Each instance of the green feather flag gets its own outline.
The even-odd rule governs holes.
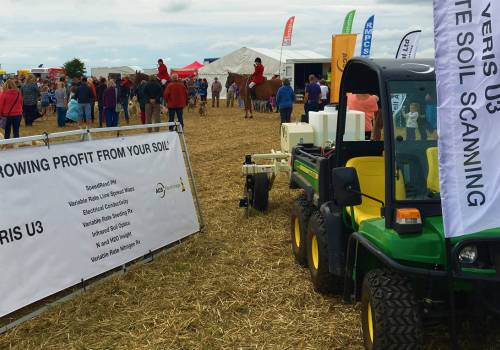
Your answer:
[[[352,27],[355,15],[356,10],[352,10],[347,14],[345,18],[343,27],[342,32],[344,34],[350,34],[352,31]]]

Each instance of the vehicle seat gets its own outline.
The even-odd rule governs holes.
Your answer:
[[[352,167],[356,169],[362,193],[366,194],[385,202],[385,172],[384,157],[360,157],[351,159],[347,162],[346,167]],[[358,225],[365,220],[376,218],[381,218],[381,204],[366,197],[362,197],[362,204],[352,208],[355,221]],[[406,199],[405,193],[404,180],[400,174],[396,183],[396,190],[398,194],[397,198]],[[351,215],[351,210],[347,209],[348,214]]]
[[[428,166],[427,186],[429,190],[436,193],[440,193],[439,165],[438,158],[438,147],[430,147],[426,151]]]

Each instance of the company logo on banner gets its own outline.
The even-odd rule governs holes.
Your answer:
[[[416,53],[421,32],[421,30],[416,30],[418,31],[413,31],[406,34],[401,41],[398,50],[396,54],[396,59],[413,59],[416,57]],[[396,117],[397,124],[400,128],[404,125],[403,117],[400,113],[406,101],[407,95],[405,94],[391,94],[391,101],[393,113]],[[412,71],[417,72],[420,72],[422,66],[415,66]],[[414,70],[419,69],[418,71]]]
[[[404,104],[406,100],[407,96],[406,94],[392,94],[391,97],[392,110],[394,115],[398,115],[401,111]]]
[[[398,50],[396,54],[396,59],[415,59],[416,55],[417,48],[421,33],[421,30],[417,30],[408,33],[403,37],[400,43]]]
[[[434,5],[438,110],[439,153],[441,193],[445,231],[447,237],[455,237],[500,227],[500,164],[498,155],[500,148],[500,71],[499,63],[500,47],[500,2],[488,0],[464,1],[435,1]]]
[[[342,34],[350,34],[352,31],[352,27],[355,15],[356,10],[351,10],[346,16],[344,20],[343,28],[342,30]]]
[[[292,42],[293,27],[295,19],[295,16],[293,16],[289,18],[286,24],[283,37],[282,46],[291,46]]]
[[[50,149],[43,147],[3,152],[0,161],[0,191],[3,199],[0,203],[0,265],[6,267],[0,270],[0,294],[2,298],[0,305],[0,317],[20,308],[126,263],[198,231],[199,225],[178,134],[167,132],[110,139],[52,145]]]
[[[361,56],[365,57],[369,57],[371,52],[372,39],[373,35],[374,21],[374,16],[372,16],[367,20],[363,33],[363,37],[361,51]]]
[[[355,34],[339,34],[332,37],[332,59],[331,66],[332,72],[331,101],[333,103],[338,103],[339,101],[340,85],[344,69],[348,61],[353,57],[355,48],[357,35]]]

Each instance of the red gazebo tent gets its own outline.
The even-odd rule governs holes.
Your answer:
[[[182,68],[176,69],[171,69],[171,74],[176,74],[178,75],[180,79],[191,78],[196,77],[198,74],[198,69],[204,66],[200,63],[198,61],[194,61],[194,62]]]
[[[185,69],[195,69],[197,70],[203,67],[204,65],[197,61],[194,61],[194,62],[182,68]]]

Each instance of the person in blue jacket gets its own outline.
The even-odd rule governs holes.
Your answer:
[[[295,95],[293,89],[291,88],[289,79],[284,78],[282,85],[278,90],[276,97],[276,102],[280,112],[281,123],[290,123],[293,109],[293,104],[295,101]]]
[[[77,99],[76,92],[76,87],[72,87],[70,97],[68,104],[68,110],[67,108],[66,118],[74,122],[78,122],[79,121],[80,109]]]
[[[200,84],[199,92],[200,98],[202,102],[207,102],[208,86],[208,82],[205,77],[203,79]]]

